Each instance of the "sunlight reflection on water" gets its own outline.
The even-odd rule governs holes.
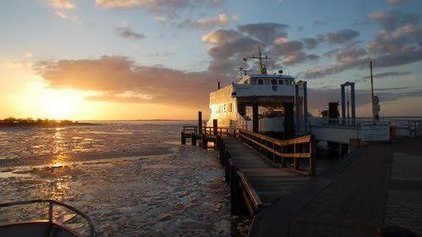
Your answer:
[[[2,149],[0,161],[0,192],[4,201],[40,198],[53,199],[66,202],[82,210],[98,223],[103,236],[153,236],[162,235],[169,236],[192,235],[230,236],[232,218],[229,213],[228,188],[223,179],[223,173],[213,152],[190,146],[179,146],[181,124],[138,124],[110,124],[98,126],[68,127],[58,129],[52,128],[12,129],[3,132],[7,136],[0,136],[0,144],[7,144]],[[62,218],[72,219],[67,212]]]

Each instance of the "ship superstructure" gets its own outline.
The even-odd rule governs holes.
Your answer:
[[[219,126],[226,127],[241,128],[256,132],[267,133],[291,133],[290,128],[294,128],[293,113],[293,108],[295,96],[295,78],[289,75],[285,75],[281,70],[275,74],[267,74],[267,70],[262,60],[268,57],[263,57],[259,49],[259,57],[250,57],[248,58],[259,59],[260,67],[260,74],[243,75],[237,83],[233,83],[210,93],[210,106],[211,112],[209,124],[216,118]]]

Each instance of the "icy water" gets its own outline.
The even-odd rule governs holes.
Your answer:
[[[68,203],[84,212],[94,220],[103,236],[228,236],[232,233],[239,232],[237,220],[230,217],[229,202],[229,190],[223,179],[223,171],[219,166],[215,152],[200,149],[196,147],[179,145],[181,126],[190,122],[115,122],[98,125],[56,128],[0,128],[0,191],[2,202],[33,199],[52,199]],[[36,206],[24,210],[26,214],[18,215],[16,211],[5,209],[0,214],[0,222],[21,219],[31,219],[39,212],[47,213],[42,207]],[[82,231],[86,229],[84,225],[74,223],[72,214],[64,213],[61,220]]]

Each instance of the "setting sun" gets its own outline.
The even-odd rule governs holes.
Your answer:
[[[83,99],[77,92],[73,91],[60,91],[48,90],[48,92],[42,96],[39,100],[41,107],[40,108],[47,117],[57,119],[63,119],[75,117],[78,112],[78,109],[82,107]]]

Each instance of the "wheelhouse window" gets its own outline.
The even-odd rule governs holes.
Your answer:
[[[265,82],[264,83],[267,85],[271,84],[269,83],[271,82],[267,79],[263,81]]]
[[[258,79],[258,85],[263,85],[263,79]]]
[[[278,80],[278,84],[281,85],[283,85],[283,80]]]
[[[277,80],[273,79],[272,81],[271,79],[271,84],[273,85],[277,85]]]

